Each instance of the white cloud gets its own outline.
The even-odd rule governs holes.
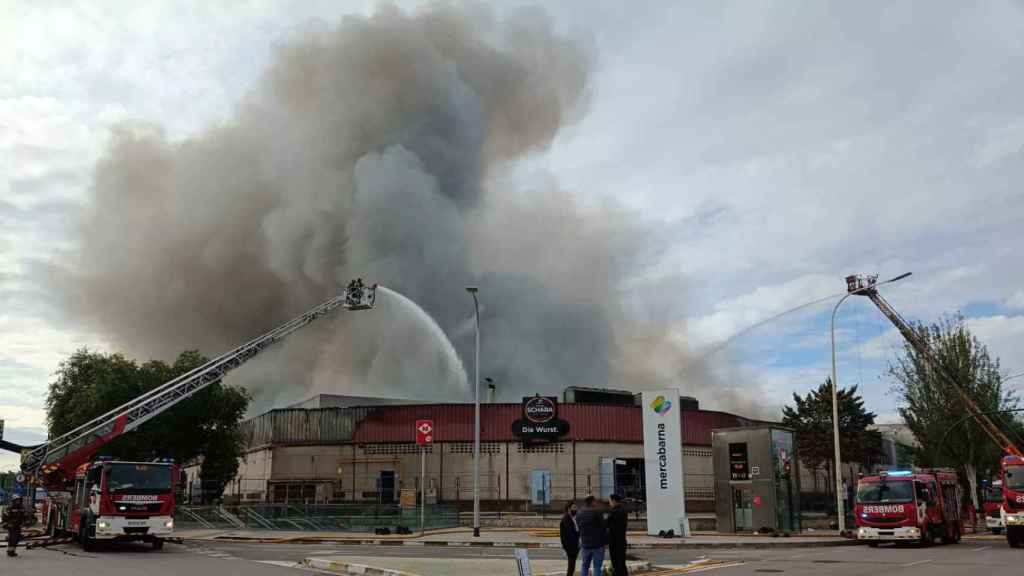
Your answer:
[[[988,347],[990,354],[999,358],[1004,373],[1016,373],[1024,371],[1024,358],[1020,355],[1024,347],[1024,315],[1013,316],[1001,315],[972,318],[967,319],[967,325],[978,339]]]
[[[1014,293],[1007,299],[1005,303],[1007,307],[1015,309],[1024,309],[1024,290],[1019,290]]]

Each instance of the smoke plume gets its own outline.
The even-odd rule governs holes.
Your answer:
[[[556,393],[568,385],[632,388],[672,385],[699,396],[706,383],[680,380],[686,353],[671,337],[667,321],[680,318],[679,290],[653,298],[674,308],[669,315],[642,310],[626,282],[647,265],[651,240],[639,218],[611,204],[584,205],[549,182],[514,186],[498,176],[518,161],[549,146],[561,127],[585,111],[592,60],[587,42],[557,34],[541,12],[527,11],[500,18],[480,8],[441,6],[410,14],[388,6],[369,17],[348,17],[334,27],[308,30],[279,48],[271,65],[229,120],[183,141],[169,141],[158,127],[134,125],[119,127],[95,172],[89,209],[82,217],[77,247],[67,275],[55,282],[70,312],[107,336],[115,346],[137,356],[166,357],[189,347],[216,355],[338,293],[352,277],[385,284],[421,305],[451,338],[472,377],[473,309],[465,284],[480,285],[483,376],[496,380],[503,400],[534,392]],[[379,298],[377,309],[326,318],[239,371],[234,379],[255,391],[257,410],[298,400],[317,391],[459,401],[469,399],[465,384],[429,327],[394,298]]]

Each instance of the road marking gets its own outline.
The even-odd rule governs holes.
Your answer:
[[[990,546],[984,546],[977,548],[969,550],[972,552],[977,552],[985,550],[990,548]]]
[[[932,559],[924,559],[926,560],[922,560],[904,564],[900,565],[903,567],[910,567],[923,564],[932,562],[934,560]]]

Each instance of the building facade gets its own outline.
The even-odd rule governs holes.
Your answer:
[[[249,445],[235,481],[225,490],[225,499],[248,502],[332,503],[397,501],[402,489],[418,488],[425,481],[428,502],[470,505],[473,497],[473,406],[469,404],[420,404],[352,405],[338,400],[322,399],[302,403],[327,408],[288,408],[269,411],[243,423]],[[591,495],[605,497],[614,492],[643,501],[644,475],[641,407],[622,403],[559,403],[552,397],[561,426],[555,437],[546,437],[542,443],[520,435],[525,403],[481,404],[481,498],[483,509],[529,511],[551,508]],[[687,509],[693,512],[713,512],[715,500],[710,436],[714,429],[750,426],[757,422],[729,413],[701,410],[689,399],[678,413],[682,423],[682,443]],[[433,444],[423,449],[415,443],[417,419],[433,421]],[[421,457],[426,458],[426,474],[421,478]]]

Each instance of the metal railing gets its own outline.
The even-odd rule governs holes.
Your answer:
[[[175,520],[179,528],[270,530],[372,532],[379,528],[388,528],[392,530],[399,526],[418,529],[420,520],[420,508],[402,508],[396,505],[379,506],[374,504],[320,504],[310,505],[270,504],[244,505],[202,506],[178,506],[175,512]],[[425,512],[425,528],[432,529],[458,526],[459,516],[455,506],[427,505]]]

